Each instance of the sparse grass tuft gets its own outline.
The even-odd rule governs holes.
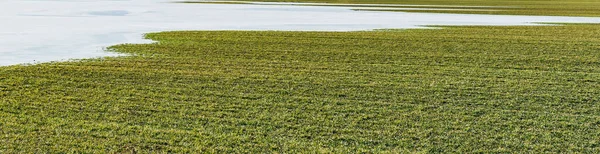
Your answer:
[[[304,2],[327,3],[340,4],[340,6],[344,6],[344,4],[395,4],[418,5],[452,5],[456,9],[475,9],[471,11],[469,10],[403,10],[403,12],[421,12],[444,13],[482,14],[522,15],[533,15],[556,16],[579,16],[600,17],[600,1],[596,0],[526,0],[528,1],[522,0],[240,0],[243,1],[256,1],[279,2]],[[471,7],[473,6],[484,6],[501,7],[499,8],[489,8],[496,11],[486,11],[487,8],[483,8]],[[398,8],[422,8],[424,7],[412,6],[395,6]],[[427,6],[427,8],[445,8],[448,6]],[[455,7],[457,6],[465,6],[463,7]],[[391,11],[389,10],[381,10],[384,11]]]

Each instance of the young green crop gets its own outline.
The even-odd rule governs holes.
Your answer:
[[[600,25],[568,25],[564,26],[498,27],[448,27],[444,29],[395,30],[356,32],[207,31],[168,32],[148,34],[149,38],[160,42],[151,44],[130,44],[113,46],[111,50],[132,54],[136,56],[82,60],[78,62],[60,62],[26,66],[0,67],[0,143],[0,153],[76,152],[91,153],[117,152],[228,153],[296,153],[313,152],[326,153],[369,152],[516,152],[599,153],[600,145]]]

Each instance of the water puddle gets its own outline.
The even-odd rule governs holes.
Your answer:
[[[535,25],[534,22],[571,23],[600,23],[600,18],[575,17],[537,16],[479,15],[393,12],[367,11],[352,11],[365,6],[347,6],[291,5],[221,4],[196,4],[174,3],[164,0],[6,0],[1,0],[0,5],[0,40],[0,66],[28,63],[108,56],[118,56],[119,54],[106,52],[102,49],[112,45],[124,43],[146,43],[151,42],[142,38],[144,33],[153,32],[179,30],[280,30],[303,31],[346,31],[399,28],[420,28],[424,25]],[[451,6],[439,6],[451,10]],[[481,9],[494,9],[486,6]]]

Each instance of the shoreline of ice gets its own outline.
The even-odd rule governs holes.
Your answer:
[[[163,0],[90,0],[80,1],[58,0],[5,0],[0,2],[0,20],[5,21],[0,27],[0,66],[30,63],[34,63],[111,56],[123,55],[102,50],[109,46],[126,43],[149,43],[153,41],[143,39],[143,34],[152,32],[186,30],[271,30],[294,31],[349,31],[383,29],[423,28],[422,25],[449,25],[453,26],[468,25],[537,25],[536,22],[562,23],[600,23],[600,18],[582,17],[535,16],[489,15],[449,14],[364,11],[353,11],[353,7],[311,6],[231,4],[195,4],[173,3]]]

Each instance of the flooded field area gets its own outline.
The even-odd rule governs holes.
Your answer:
[[[272,2],[273,5],[241,4],[199,4],[177,3],[175,1],[157,0],[2,0],[0,6],[0,66],[10,65],[107,56],[116,56],[120,54],[105,52],[104,48],[112,45],[124,43],[147,43],[151,41],[143,39],[143,34],[151,32],[182,30],[274,30],[297,31],[349,31],[398,28],[422,28],[426,25],[534,25],[539,22],[562,23],[600,23],[600,18],[584,17],[528,16],[419,13],[373,11],[354,11],[361,10],[361,5],[353,6],[280,5]]]

